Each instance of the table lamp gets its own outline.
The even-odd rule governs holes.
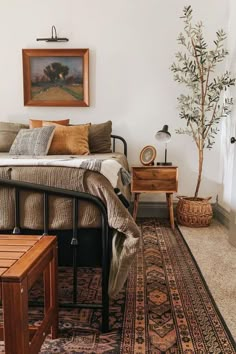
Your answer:
[[[167,166],[171,166],[172,164],[171,162],[167,162],[167,145],[171,139],[171,135],[168,131],[168,125],[164,125],[161,131],[160,129],[155,135],[156,140],[157,138],[158,143],[164,143],[165,145],[165,161],[163,162],[157,162],[157,165]]]

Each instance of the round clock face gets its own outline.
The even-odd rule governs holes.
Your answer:
[[[143,165],[146,165],[153,164],[154,161],[156,156],[156,149],[152,146],[145,146],[142,150],[140,154],[140,160]]]

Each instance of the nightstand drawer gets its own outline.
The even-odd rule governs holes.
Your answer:
[[[164,179],[156,180],[158,179],[153,180],[149,179],[133,179],[132,187],[132,191],[139,192],[146,192],[150,191],[155,192],[155,191],[162,192],[160,191],[167,192],[176,192],[177,190],[177,183],[175,178],[171,179]]]
[[[162,180],[171,180],[175,181],[176,179],[176,168],[144,168],[140,167],[142,168],[134,168],[132,169],[133,175],[133,180],[146,180],[144,181],[151,180],[157,180],[155,179]]]
[[[174,222],[173,199],[173,193],[177,192],[178,188],[178,167],[173,165],[157,166],[153,165],[151,166],[132,166],[131,171],[131,190],[134,194],[134,199],[133,216],[135,221],[136,219],[138,209],[139,199],[141,193],[165,193],[166,195],[167,205],[169,210],[170,222],[172,229],[175,227]]]

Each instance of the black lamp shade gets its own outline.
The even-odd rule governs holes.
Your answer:
[[[168,143],[171,139],[171,135],[168,131],[168,125],[164,125],[162,129],[157,132],[155,136],[158,142],[164,143]]]

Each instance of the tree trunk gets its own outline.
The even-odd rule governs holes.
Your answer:
[[[196,199],[198,196],[198,194],[200,186],[202,173],[203,161],[203,149],[199,149],[199,161],[198,176],[196,188],[194,196]]]

